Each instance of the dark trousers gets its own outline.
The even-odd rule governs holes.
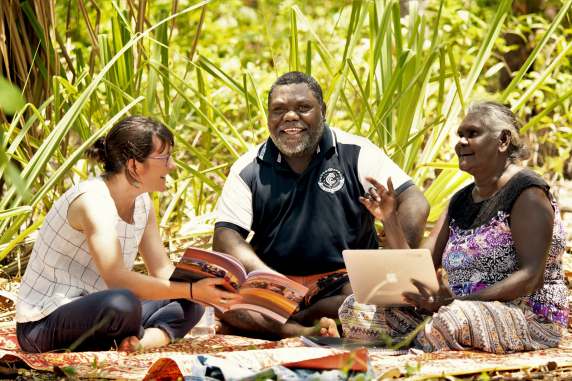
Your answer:
[[[145,329],[154,327],[162,329],[169,335],[171,341],[182,338],[197,324],[204,312],[204,307],[184,299],[170,300],[139,300],[131,290],[115,289],[93,293],[61,306],[49,315],[38,321],[17,324],[17,339],[23,351],[36,353],[64,349],[75,351],[105,351],[118,347],[124,338],[131,336],[143,337]]]

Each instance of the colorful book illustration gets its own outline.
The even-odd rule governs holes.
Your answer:
[[[207,278],[223,278],[227,281],[224,285],[225,290],[243,295],[243,301],[228,308],[232,310],[242,309],[258,312],[282,324],[286,322],[295,310],[307,292],[307,288],[277,273],[261,271],[254,271],[248,274],[242,264],[232,256],[221,253],[193,248],[187,248],[170,279],[172,281],[192,282]],[[217,305],[211,305],[223,313],[229,310]]]

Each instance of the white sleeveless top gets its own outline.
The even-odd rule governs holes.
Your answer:
[[[115,224],[122,250],[126,269],[131,270],[138,252],[138,247],[145,229],[150,210],[150,197],[145,193],[136,198],[132,225],[128,224],[118,216],[114,202],[105,183],[101,177],[95,177],[75,185],[62,195],[47,214],[34,245],[29,263],[21,282],[16,309],[16,321],[20,323],[40,320],[61,306],[85,295],[108,289],[94,262],[88,247],[84,233],[73,228],[68,222],[67,215],[69,204],[83,193],[92,192],[102,194],[115,209]]]

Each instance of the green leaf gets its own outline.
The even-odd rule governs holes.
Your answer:
[[[406,372],[408,377],[414,376],[413,375],[417,370],[416,368],[411,366],[408,364],[406,364]]]
[[[24,206],[16,208],[10,209],[0,212],[0,220],[12,217],[21,214],[28,214],[32,212],[34,210],[29,206]]]
[[[75,376],[77,373],[76,369],[72,366],[67,366],[69,367],[61,368],[61,369],[66,375],[71,376]]]
[[[536,124],[540,121],[547,115],[554,110],[557,106],[561,105],[564,101],[571,97],[572,97],[572,89],[571,89],[560,97],[554,102],[550,106],[546,107],[543,111],[531,120],[524,126],[520,130],[521,134],[527,131]]]
[[[562,62],[565,58],[569,59],[569,53],[572,49],[572,41],[566,47],[553,61],[542,73],[535,81],[532,85],[528,87],[526,91],[520,98],[517,103],[512,106],[511,110],[516,113],[519,110],[525,105],[527,100],[543,85],[548,77]]]
[[[13,115],[19,110],[24,107],[25,103],[20,90],[5,79],[4,77],[0,76],[0,106],[3,110],[5,114],[9,115]]]
[[[490,379],[489,375],[488,374],[488,373],[483,371],[480,376],[480,380],[485,381],[489,381]]]
[[[566,0],[559,12],[540,41],[516,75],[500,97],[499,102],[501,103],[505,102],[508,97],[515,88],[539,54],[544,45],[552,38],[552,34],[560,24],[561,21],[567,13],[572,4],[572,0]]]
[[[504,63],[502,62],[500,62],[494,65],[485,72],[484,77],[484,78],[488,78],[492,76],[502,69],[504,67]]]

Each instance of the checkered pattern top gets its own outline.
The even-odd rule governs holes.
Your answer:
[[[88,247],[84,233],[75,229],[68,223],[67,216],[68,207],[77,197],[86,192],[93,192],[101,194],[115,207],[114,202],[105,183],[101,177],[95,177],[71,187],[54,205],[45,218],[35,243],[29,263],[21,282],[16,312],[16,321],[20,323],[40,320],[61,306],[85,295],[108,289],[94,262]],[[150,210],[150,197],[145,193],[136,199],[133,218],[134,224],[128,224],[115,213],[115,225],[122,249],[125,266],[128,270],[132,269]]]

